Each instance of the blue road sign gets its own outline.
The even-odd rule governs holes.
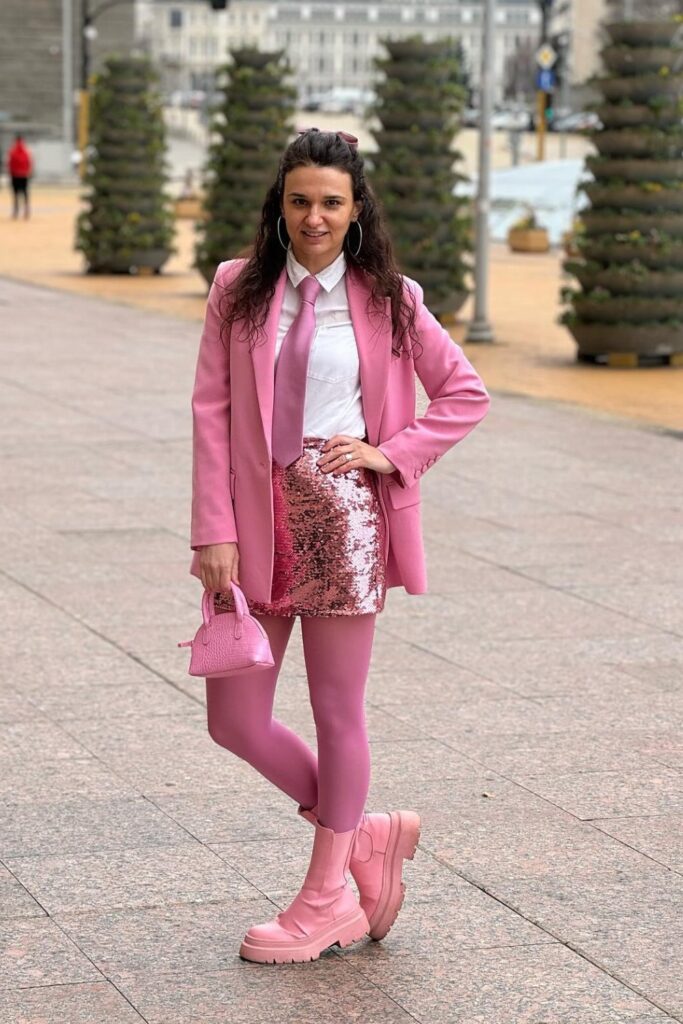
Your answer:
[[[548,93],[552,92],[555,86],[556,77],[554,71],[551,69],[538,69],[536,77],[536,88]]]

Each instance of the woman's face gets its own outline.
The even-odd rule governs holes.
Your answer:
[[[362,202],[353,200],[352,179],[348,172],[334,167],[309,165],[296,167],[285,175],[281,210],[297,261],[315,274],[333,262],[340,252],[351,221],[356,219],[362,206]]]

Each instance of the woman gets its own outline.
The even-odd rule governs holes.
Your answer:
[[[299,811],[315,828],[310,865],[299,894],[273,921],[250,928],[239,951],[244,959],[265,963],[311,961],[332,944],[345,946],[367,934],[382,939],[393,923],[403,902],[402,861],[413,856],[419,837],[419,816],[410,811],[364,814],[371,770],[364,714],[364,694],[377,613],[383,609],[386,587],[399,586],[416,595],[427,590],[420,522],[419,477],[485,415],[489,400],[482,382],[461,351],[424,306],[420,285],[400,275],[353,135],[309,129],[286,148],[274,183],[267,194],[251,257],[220,264],[209,295],[193,393],[194,439],[191,571],[216,595],[217,610],[230,608],[230,581],[238,582],[269,636],[275,667],[251,676],[207,679],[208,732],[215,741],[248,762],[297,802]],[[300,617],[308,684],[317,737],[317,754],[272,715],[276,680],[296,616]],[[415,373],[431,398],[424,416],[415,416]],[[358,884],[360,905],[348,882],[349,869]]]

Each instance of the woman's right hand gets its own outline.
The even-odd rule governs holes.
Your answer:
[[[239,553],[237,543],[233,542],[226,542],[218,544],[207,545],[200,548],[200,574],[203,585],[206,590],[225,592],[229,591],[231,580],[239,585]]]

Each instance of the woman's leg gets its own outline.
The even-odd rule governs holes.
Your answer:
[[[305,807],[313,806],[317,799],[317,766],[315,754],[297,735],[273,717],[272,712],[277,680],[294,619],[274,616],[257,616],[269,636],[274,663],[272,668],[242,675],[206,679],[208,732],[215,741],[249,763],[271,782]]]
[[[375,628],[375,614],[351,616],[323,617],[302,617],[302,633],[310,696],[318,739],[318,819],[322,825],[336,832],[343,832],[355,828],[362,816],[369,786],[370,772],[370,758],[365,719],[364,699]]]

